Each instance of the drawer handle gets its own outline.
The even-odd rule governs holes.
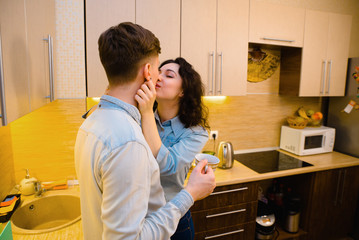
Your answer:
[[[204,238],[207,239],[211,239],[220,237],[224,236],[238,233],[243,232],[244,232],[244,229],[239,229],[239,230],[228,232],[216,235],[208,236]]]
[[[209,195],[215,195],[228,193],[233,192],[248,190],[248,187],[243,187],[241,188],[229,190],[218,192],[214,192]]]
[[[245,209],[242,209],[238,210],[226,212],[215,214],[209,215],[205,217],[207,218],[217,217],[219,216],[228,215],[241,212],[245,212],[247,210]]]
[[[263,37],[263,40],[270,40],[274,41],[289,42],[295,42],[295,40],[280,39],[274,38]]]

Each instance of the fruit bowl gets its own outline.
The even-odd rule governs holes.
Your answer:
[[[287,119],[287,121],[290,127],[298,129],[302,129],[306,127],[308,123],[308,119],[305,119],[301,117],[291,116],[290,115]]]

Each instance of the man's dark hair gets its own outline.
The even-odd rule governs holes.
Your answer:
[[[100,59],[105,70],[110,86],[114,86],[129,82],[136,77],[140,66],[147,57],[158,55],[161,52],[160,43],[157,37],[150,31],[136,24],[129,22],[125,22],[115,26],[111,27],[100,35],[98,43]]]

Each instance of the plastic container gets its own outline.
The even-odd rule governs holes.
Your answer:
[[[16,210],[19,205],[21,201],[21,194],[11,194],[13,195],[9,195],[4,199],[8,198],[12,198],[10,197],[16,196],[18,198],[12,211],[7,213],[8,214],[2,215],[0,217],[0,222],[2,223],[6,222],[10,220],[10,218],[15,210]]]

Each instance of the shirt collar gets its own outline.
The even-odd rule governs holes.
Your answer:
[[[141,116],[139,110],[134,106],[119,99],[118,98],[107,95],[103,95],[100,100],[99,104],[99,108],[106,108],[121,109],[128,113],[140,126],[141,124]]]
[[[161,128],[164,128],[164,126],[170,126],[175,136],[179,135],[185,127],[184,125],[179,118],[179,115],[178,115],[175,117],[162,123],[161,124],[160,118],[158,114],[157,109],[156,109],[154,114],[155,116],[155,118]]]

